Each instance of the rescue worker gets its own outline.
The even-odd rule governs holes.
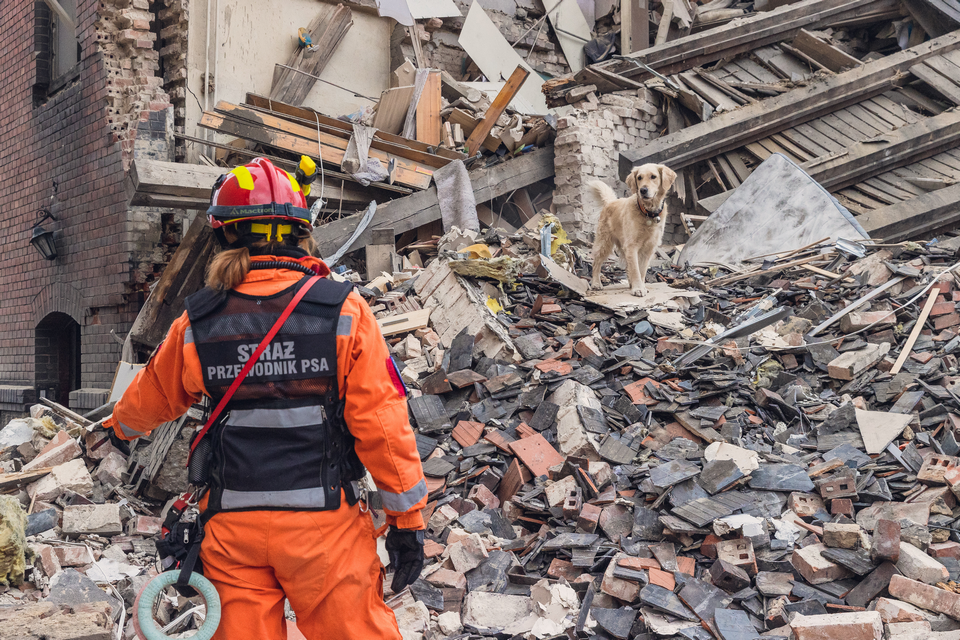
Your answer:
[[[211,450],[209,489],[199,505],[206,523],[200,554],[203,575],[215,585],[222,602],[222,620],[214,640],[269,640],[285,638],[284,597],[290,600],[300,631],[309,639],[400,639],[394,612],[383,603],[383,568],[377,555],[373,521],[360,498],[357,482],[367,467],[376,483],[390,527],[386,542],[394,572],[394,592],[417,580],[423,565],[423,509],[428,495],[413,432],[408,421],[405,389],[370,308],[351,286],[323,278],[314,283],[236,391],[216,425],[204,437]],[[310,255],[312,219],[298,179],[261,157],[222,176],[213,189],[208,218],[224,248],[209,264],[205,289],[187,298],[187,311],[173,323],[165,341],[123,395],[106,426],[126,441],[148,433],[160,424],[176,419],[207,395],[215,406],[294,296],[312,275],[327,276],[330,271],[323,261]]]

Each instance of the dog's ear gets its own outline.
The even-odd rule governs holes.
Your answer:
[[[660,176],[661,190],[663,194],[667,193],[673,185],[678,175],[671,169],[663,165],[658,165],[658,169]]]
[[[637,194],[637,178],[636,174],[638,169],[634,168],[626,178],[626,183],[632,194]]]

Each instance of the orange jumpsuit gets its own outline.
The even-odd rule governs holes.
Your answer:
[[[371,515],[342,499],[340,509],[325,511],[257,511],[217,513],[207,524],[201,550],[204,575],[215,585],[222,601],[223,617],[214,640],[270,640],[287,637],[282,605],[286,596],[297,615],[297,626],[308,639],[400,639],[395,614],[383,603],[382,566],[377,555]],[[413,432],[408,421],[405,392],[388,370],[389,353],[372,312],[357,292],[351,292],[342,306],[341,316],[351,316],[349,335],[337,336],[338,381],[346,423],[355,440],[357,456],[372,475],[384,502],[388,523],[402,529],[424,529],[421,510],[427,502],[424,478]],[[120,399],[105,426],[127,440],[146,434],[160,424],[174,420],[207,394],[195,345],[183,339],[190,324],[186,312],[173,323],[164,343]],[[279,269],[252,270],[234,291],[249,295],[268,295],[283,291],[305,275],[299,272]],[[330,271],[322,261],[307,257],[298,261],[326,276]],[[260,255],[252,260],[291,260]]]

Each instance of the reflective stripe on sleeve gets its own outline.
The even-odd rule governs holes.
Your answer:
[[[193,334],[192,327],[187,327],[184,334],[184,344],[190,344],[194,343],[194,338]]]
[[[385,490],[378,487],[382,502],[384,508],[397,512],[405,512],[411,508],[427,495],[427,490],[425,480],[421,479],[418,484],[406,491],[401,493],[393,493]]]
[[[118,420],[117,422],[123,434],[124,435],[130,438],[134,438],[139,437],[144,435],[144,433],[140,431],[130,428]]]
[[[338,321],[337,332],[337,336],[349,336],[351,332],[352,326],[352,316],[348,315],[340,315]]]

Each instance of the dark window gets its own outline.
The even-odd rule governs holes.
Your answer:
[[[77,0],[35,0],[35,44],[37,71],[35,87],[35,97],[44,97],[48,94],[54,92],[72,79],[77,69],[80,58],[80,46],[75,27],[77,14]]]

